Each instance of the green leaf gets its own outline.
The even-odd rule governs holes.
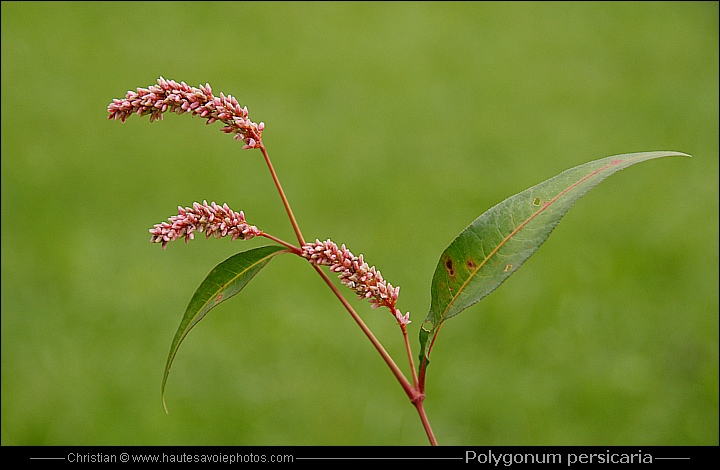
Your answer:
[[[690,156],[679,152],[657,151],[612,156],[577,166],[505,200],[488,210],[468,226],[459,235],[441,255],[432,280],[430,310],[421,328],[420,341],[421,345],[420,360],[421,369],[426,366],[436,336],[442,323],[480,300],[494,290],[520,267],[544,242],[565,214],[577,200],[609,175],[637,163],[651,159],[669,156]]]
[[[162,400],[167,413],[164,397],[165,386],[171,366],[180,344],[194,326],[213,308],[241,291],[255,275],[277,255],[287,249],[280,246],[264,246],[236,254],[217,265],[203,281],[195,292],[188,305],[172,343],[166,365],[162,385]]]

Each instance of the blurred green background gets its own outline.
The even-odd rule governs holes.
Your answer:
[[[215,310],[183,341],[167,385],[168,416],[160,402],[160,383],[170,343],[193,291],[217,262],[267,241],[198,240],[169,244],[167,251],[149,243],[148,229],[195,201],[216,201],[244,211],[250,223],[291,242],[294,237],[259,151],[248,151],[202,119],[169,115],[161,123],[132,117],[124,124],[106,120],[108,102],[161,76],[237,96],[255,122],[266,122],[264,139],[306,239],[333,238],[378,267],[391,283],[402,286],[399,307],[411,313],[410,337],[416,355],[418,329],[429,307],[431,278],[440,253],[464,227],[495,203],[575,165],[617,153],[674,149],[694,156],[650,161],[612,176],[578,202],[542,248],[497,291],[443,326],[429,370],[426,409],[440,445],[718,445],[718,3],[703,3],[30,3],[2,2],[2,445],[258,445],[425,445],[427,441],[415,409],[369,342],[308,264],[293,256],[279,256],[239,295]],[[342,290],[398,363],[409,374],[399,331],[388,311],[375,311]]]

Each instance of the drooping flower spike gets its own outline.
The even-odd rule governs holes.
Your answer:
[[[190,113],[194,116],[198,115],[208,120],[206,124],[211,124],[216,121],[222,121],[225,125],[221,130],[226,133],[233,133],[236,140],[243,140],[245,144],[242,149],[260,148],[264,122],[257,124],[249,120],[247,107],[240,107],[236,98],[231,95],[225,96],[222,92],[218,98],[213,95],[209,84],[196,88],[188,86],[184,81],[180,83],[160,77],[156,85],[152,85],[147,88],[137,88],[136,92],[128,91],[124,99],[115,99],[108,105],[109,119],[125,121],[132,113],[142,116],[150,114],[150,121],[162,120],[164,112],[174,112],[178,114]]]
[[[220,206],[213,202],[209,205],[205,200],[202,205],[196,202],[190,207],[183,208],[178,205],[178,215],[169,217],[169,222],[164,222],[157,224],[150,230],[152,243],[161,243],[164,250],[168,243],[184,236],[187,243],[194,238],[194,232],[205,232],[207,239],[212,235],[216,238],[231,236],[233,240],[237,239],[246,240],[262,234],[258,228],[247,224],[243,212],[235,212],[230,209],[227,204]]]
[[[317,240],[313,243],[308,243],[302,246],[302,256],[307,259],[313,264],[329,266],[330,271],[338,273],[342,284],[352,289],[359,295],[359,299],[368,299],[373,309],[382,306],[388,307],[397,320],[402,326],[410,323],[409,312],[404,315],[396,307],[400,286],[394,287],[384,279],[379,271],[365,263],[362,253],[358,258],[343,245],[339,247],[329,239],[323,242]]]

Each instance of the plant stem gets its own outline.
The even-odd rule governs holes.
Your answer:
[[[263,155],[277,189],[279,193],[297,238],[301,246],[306,244],[299,227],[288,202],[274,169],[266,150],[261,141],[260,145],[260,149]]]
[[[411,400],[417,398],[418,393],[405,377],[401,371],[381,344],[362,320],[349,303],[342,295],[324,272],[317,265],[313,265],[314,269],[316,270],[342,303],[385,361]]]
[[[423,407],[423,402],[425,398],[424,392],[420,392],[418,386],[419,386],[411,351],[405,326],[401,325],[406,344],[406,348],[413,376],[414,386],[410,384],[388,353],[355,311],[346,299],[342,295],[324,272],[316,265],[312,266],[320,275],[351,315],[383,358],[403,388],[417,410],[426,433],[431,445],[436,446],[438,445]]]
[[[427,370],[428,361],[425,357],[425,353],[423,350],[423,359],[420,364],[419,385],[418,389],[421,394],[424,394],[425,388],[426,368]],[[442,327],[444,323],[439,326],[435,332],[431,341],[430,346],[427,353],[429,355],[430,351],[431,351],[438,333]]]
[[[423,384],[419,383],[415,368],[411,350],[405,325],[400,325],[403,334],[413,379],[413,384],[410,383],[379,341],[328,277],[318,266],[313,264],[313,267],[322,278],[345,307],[379,353],[399,382],[418,412],[431,445],[438,446],[424,410],[423,403],[425,396],[422,390]],[[260,142],[260,148],[287,213],[298,240],[301,246],[305,245],[305,241],[282,188],[264,145]],[[296,254],[301,255],[301,249],[273,236],[263,232],[261,235],[286,247]]]
[[[412,374],[414,389],[419,391],[419,384],[417,375],[414,364],[411,347],[409,341],[407,331],[405,325],[401,324],[400,326],[403,334],[407,353],[410,366]]]
[[[274,241],[286,247],[291,250],[294,254],[301,255],[302,251],[301,249],[285,241],[266,233],[261,231],[260,235],[259,235]]]
[[[360,327],[383,358],[412,401],[417,397],[417,392],[405,377],[381,344],[343,296],[319,266],[313,265],[314,268],[343,304]],[[264,145],[261,143],[260,147],[266,162],[284,205],[296,235],[301,245],[305,245],[305,241],[282,188]],[[263,233],[262,235],[279,243],[297,252],[297,248],[273,236]]]
[[[420,416],[422,423],[427,435],[431,445],[434,446],[439,446],[435,438],[429,422],[423,407],[424,393],[419,400],[413,402]]]

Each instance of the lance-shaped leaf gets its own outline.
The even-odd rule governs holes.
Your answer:
[[[277,255],[287,249],[280,246],[264,246],[236,254],[217,265],[202,282],[190,300],[172,343],[166,365],[162,385],[162,401],[167,413],[164,397],[165,386],[172,363],[181,343],[191,329],[213,308],[241,291],[254,276]]]
[[[442,323],[477,302],[495,289],[511,275],[540,247],[565,214],[577,200],[609,175],[642,161],[669,156],[690,156],[679,152],[657,151],[612,156],[577,166],[505,200],[488,210],[463,230],[442,254],[433,276],[431,288],[431,306],[420,333],[420,368],[427,364],[432,346]]]

